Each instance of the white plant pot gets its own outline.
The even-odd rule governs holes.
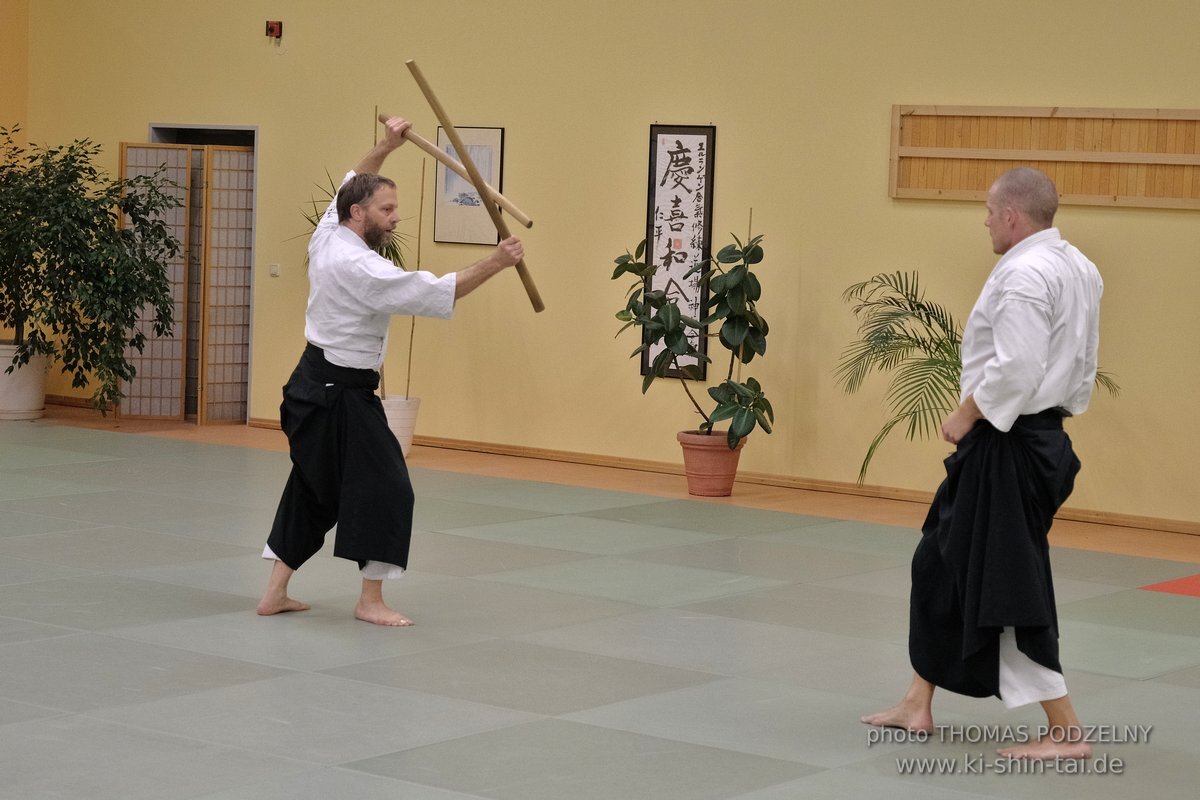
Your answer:
[[[34,356],[27,365],[17,368],[10,375],[5,372],[11,364],[17,348],[11,344],[0,344],[0,420],[25,420],[38,419],[45,414],[45,398],[46,376],[49,365],[49,358],[45,356]]]
[[[411,449],[420,402],[420,398],[397,396],[381,398],[390,429],[400,443],[403,454],[407,459]]]

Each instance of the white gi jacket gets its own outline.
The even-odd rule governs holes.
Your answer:
[[[371,250],[356,233],[339,224],[335,200],[325,212],[310,239],[308,268],[310,289],[306,313],[305,336],[308,342],[322,349],[329,363],[345,367],[377,370],[383,363],[390,317],[395,314],[413,315],[449,319],[453,314],[456,276],[453,272],[440,278],[426,271],[401,271],[390,261]],[[352,171],[345,176],[343,183],[356,174]]]
[[[961,400],[971,395],[986,419],[1000,431],[1009,431],[1017,417],[1060,406],[1075,415],[1087,410],[1096,375],[1099,334],[1099,306],[1104,284],[1094,264],[1060,236],[1055,227],[1031,235],[1013,246],[995,265],[967,321],[962,343]]]

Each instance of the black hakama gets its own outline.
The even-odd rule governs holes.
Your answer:
[[[334,556],[357,561],[361,569],[368,561],[380,561],[407,568],[412,526],[413,491],[399,443],[389,429],[381,401],[375,394],[380,378],[375,370],[340,367],[327,362],[321,349],[309,344],[284,389],[280,422],[289,442],[292,470],[282,495],[268,542],[269,549],[290,568],[297,569],[321,548],[326,533],[337,524]]]
[[[1014,627],[1018,648],[1034,662],[1060,673],[1057,620],[1047,537],[1055,513],[1069,495],[1080,466],[1062,424],[1063,412],[1051,410],[1018,418],[1010,432],[1004,434],[985,421],[979,421],[945,461],[947,476],[937,492],[922,529],[923,536],[913,556],[909,646],[911,663],[919,676],[942,688],[974,697],[999,696],[999,634],[1004,627]]]

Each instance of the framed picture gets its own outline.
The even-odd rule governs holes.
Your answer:
[[[678,298],[680,312],[697,320],[706,316],[708,293],[706,285],[701,285],[699,272],[687,275],[698,262],[706,262],[710,256],[713,191],[712,181],[715,126],[674,126],[650,125],[649,179],[646,258],[660,265],[655,275],[647,281],[646,291],[661,289]],[[693,356],[678,358],[679,367],[689,368],[687,372],[672,369],[668,375],[705,380],[707,363]],[[642,353],[641,374],[648,374],[652,361],[665,346],[661,343]],[[697,351],[707,354],[707,337],[695,330],[689,334]]]
[[[434,242],[494,245],[499,242],[499,235],[475,187],[467,180],[438,162],[436,169],[436,185],[434,211]],[[487,127],[455,127],[471,159],[486,182],[498,191],[502,191],[502,173],[504,129]],[[462,161],[450,141],[443,128],[439,126],[437,133],[437,146],[453,158]]]

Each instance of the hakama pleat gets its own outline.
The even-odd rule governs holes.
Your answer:
[[[327,532],[337,524],[334,555],[358,562],[361,569],[368,561],[379,561],[407,568],[412,527],[413,491],[400,446],[388,427],[382,404],[375,394],[379,374],[372,370],[352,369],[329,364],[319,348],[309,345],[284,389],[280,423],[288,439],[293,467],[278,507],[268,546],[287,565],[296,570],[322,547]]]
[[[1018,649],[1038,664],[1060,673],[1057,620],[1047,537],[1055,513],[1069,495],[1080,466],[1062,426],[1062,413],[1053,410],[1018,418],[1011,431],[1003,434],[985,421],[979,422],[945,461],[947,475],[933,499],[912,564],[909,650],[913,667],[920,676],[940,687],[972,697],[999,696],[999,635],[1004,627],[1014,627]]]

